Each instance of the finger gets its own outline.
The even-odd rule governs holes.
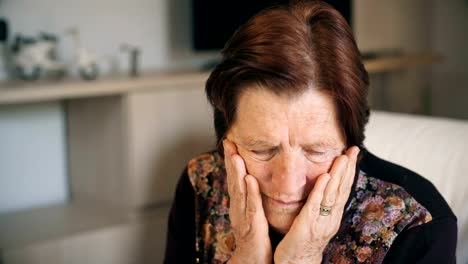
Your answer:
[[[348,170],[352,167],[350,165],[352,165],[352,161],[354,161],[354,164],[357,159],[357,156],[360,151],[359,147],[355,146],[349,147],[345,154],[348,158],[349,159],[347,170]],[[345,178],[342,179],[345,180]]]
[[[309,219],[314,219],[319,216],[318,215],[320,207],[324,194],[325,189],[331,177],[329,173],[325,173],[321,175],[320,175],[317,180],[311,192],[310,193],[304,206],[300,213],[300,215],[305,214],[307,215]]]
[[[341,155],[334,160],[332,167],[329,173],[331,178],[326,187],[324,193],[324,197],[322,201],[322,205],[331,207],[334,206],[339,195],[339,187],[342,180],[344,176],[345,178],[347,167],[348,161],[348,157],[345,155]]]
[[[232,165],[233,179],[233,185],[239,193],[240,194],[245,195],[245,189],[246,191],[245,182],[245,178],[246,174],[245,165],[243,160],[238,154],[234,154],[231,158]]]
[[[234,186],[238,186],[241,192],[245,194],[245,183],[244,178],[246,174],[246,170],[244,161],[237,151],[237,148],[234,142],[230,141],[229,139],[225,139],[224,141],[225,145],[228,149],[228,154],[230,155],[230,159],[229,159],[231,167],[231,171],[233,172],[234,178]]]
[[[231,158],[232,154],[231,150],[229,148],[228,143],[226,143],[226,140],[223,140],[224,156],[224,161],[225,165],[226,175],[228,186],[228,191],[231,196],[234,194],[233,189],[234,182],[232,178],[233,178],[233,171]]]
[[[341,203],[346,202],[351,191],[352,186],[354,181],[356,171],[356,167],[357,157],[360,151],[360,149],[356,146],[354,146],[349,149],[348,150],[346,154],[349,157],[349,161],[347,165],[346,175],[343,180],[342,184],[340,186],[339,192],[342,200]]]
[[[245,209],[245,188],[246,190],[244,178],[246,174],[245,164],[243,160],[237,153],[237,149],[234,143],[226,139],[223,143],[225,151],[225,164],[227,177],[228,187],[228,191],[232,200],[243,210]]]
[[[257,180],[251,175],[246,175],[245,180],[247,189],[246,210],[248,216],[251,215],[255,215],[260,213],[263,212],[263,209],[261,196]]]

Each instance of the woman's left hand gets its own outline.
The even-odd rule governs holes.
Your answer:
[[[345,155],[338,156],[335,160],[329,173],[326,173],[319,176],[313,189],[310,193],[305,204],[291,226],[291,228],[277,247],[274,253],[274,262],[278,264],[283,263],[321,263],[323,251],[330,240],[337,232],[340,226],[344,208],[349,196],[355,175],[356,162],[359,151],[358,147],[355,146],[348,149]],[[331,207],[331,212],[327,215],[320,215],[320,206]]]

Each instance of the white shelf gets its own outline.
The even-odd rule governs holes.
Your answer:
[[[46,101],[61,100],[119,95],[136,92],[144,91],[150,89],[154,90],[159,89],[170,89],[174,86],[194,85],[198,83],[203,84],[208,77],[209,73],[201,72],[175,72],[171,73],[148,73],[135,78],[131,78],[126,76],[109,76],[98,79],[94,81],[86,81],[75,79],[59,81],[39,81],[35,82],[15,81],[11,81],[0,83],[0,105],[41,102]]]
[[[444,60],[440,55],[427,54],[420,55],[413,55],[395,56],[391,56],[373,59],[365,60],[365,67],[369,73],[375,73],[388,72],[407,68],[412,67],[421,66],[425,66],[440,63]]]
[[[197,72],[148,73],[136,78],[131,78],[127,76],[107,76],[94,81],[73,80],[55,81],[47,81],[27,82],[23,81],[7,82],[0,83],[0,105],[41,102],[43,101],[64,100],[80,98],[99,97],[115,95],[119,95],[153,89],[170,89],[174,86],[182,86],[186,84],[191,86],[199,84],[202,88],[210,72]],[[376,73],[387,72],[410,67],[429,65],[442,62],[442,58],[438,55],[426,54],[414,55],[392,56],[366,60],[364,62],[365,66],[369,73]]]

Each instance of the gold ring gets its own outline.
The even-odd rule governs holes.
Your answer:
[[[328,216],[331,212],[332,207],[325,206],[321,205],[320,207],[320,211],[319,214],[323,216]]]

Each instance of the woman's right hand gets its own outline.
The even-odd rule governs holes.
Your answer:
[[[268,223],[263,209],[261,196],[257,180],[251,175],[247,175],[245,163],[241,156],[238,154],[236,145],[231,141],[227,139],[223,140],[224,151],[224,156],[230,201],[229,215],[235,238],[236,248],[231,258],[228,262],[229,264],[242,263],[272,263],[272,253],[271,244],[268,233]]]

